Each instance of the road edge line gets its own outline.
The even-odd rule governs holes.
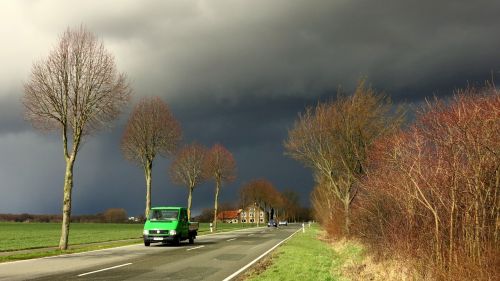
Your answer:
[[[201,246],[192,247],[185,250],[188,251],[189,251],[202,248],[206,246],[205,245],[199,245]]]
[[[77,277],[80,277],[96,273],[109,270],[126,266],[131,264],[133,263],[126,263],[124,264],[118,265],[106,268],[93,271],[84,273],[77,275]]]
[[[288,240],[297,233],[303,229],[301,228],[299,228],[299,229],[283,240],[281,241],[270,249],[265,252],[255,259],[229,276],[224,279],[223,280],[223,281],[227,281],[231,280],[247,269],[261,259],[267,255],[276,248]]]

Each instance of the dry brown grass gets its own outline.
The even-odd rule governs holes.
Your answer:
[[[388,259],[378,259],[368,253],[357,257],[351,256],[347,261],[346,260],[341,268],[341,274],[345,277],[352,281],[418,281],[429,280],[429,277],[425,278],[420,275],[413,265],[412,262],[400,257],[395,257]],[[354,245],[361,248],[367,248],[358,241],[342,239],[340,240],[332,241],[330,244],[336,252],[345,252],[347,247],[351,247]]]

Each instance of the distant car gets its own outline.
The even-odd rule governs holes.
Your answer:
[[[270,220],[267,225],[269,227],[273,226],[276,227],[278,226],[276,221],[274,220]]]
[[[286,221],[279,221],[278,225],[283,226],[281,225],[286,226],[288,225],[288,222]]]

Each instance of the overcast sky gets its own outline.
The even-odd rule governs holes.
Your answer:
[[[66,28],[83,24],[103,40],[108,50],[114,54],[118,69],[128,74],[135,93],[132,103],[111,130],[104,131],[86,141],[76,161],[73,198],[73,214],[100,212],[110,207],[124,207],[131,216],[144,212],[145,184],[141,169],[123,159],[119,145],[125,122],[133,104],[142,96],[160,96],[167,102],[182,126],[185,142],[196,141],[209,146],[219,141],[234,153],[238,166],[238,180],[222,189],[221,201],[235,201],[241,184],[255,178],[269,178],[279,190],[292,189],[302,194],[302,203],[306,205],[313,184],[310,171],[283,155],[283,141],[297,114],[307,106],[336,95],[336,89],[340,86],[349,91],[360,77],[365,76],[373,86],[391,95],[396,102],[418,103],[433,95],[448,96],[454,88],[500,76],[500,1],[358,1],[352,0],[310,1],[277,0],[269,1],[185,1],[0,1],[0,138],[0,213],[61,213],[64,167],[60,134],[41,134],[24,121],[20,99],[33,62],[46,57]],[[173,185],[167,177],[168,159],[157,159],[153,173],[153,205],[186,205],[186,188]],[[193,202],[194,213],[213,204],[213,183],[195,188]]]

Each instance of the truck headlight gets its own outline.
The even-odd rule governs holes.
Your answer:
[[[171,230],[170,229],[169,234],[173,236],[177,234],[176,231],[177,230]]]
[[[143,235],[148,235],[148,230],[143,230]]]

